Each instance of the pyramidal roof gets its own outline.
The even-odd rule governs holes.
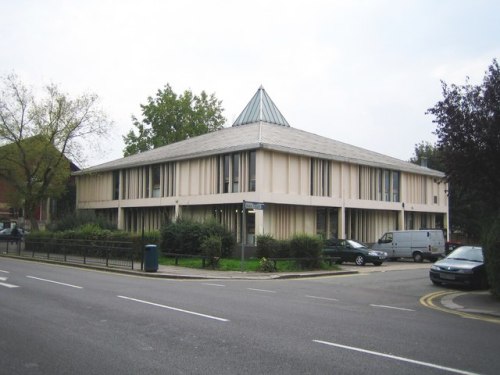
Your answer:
[[[261,86],[250,102],[232,126],[147,151],[98,165],[72,174],[77,175],[123,169],[174,161],[201,158],[250,150],[263,149],[273,150],[285,153],[308,156],[316,158],[408,172],[439,177],[445,177],[442,172],[436,171],[394,158],[291,127],[270,99]]]
[[[256,93],[233,124],[232,126],[237,126],[254,123],[263,122],[289,127],[291,127],[268,95],[262,85],[261,86]]]

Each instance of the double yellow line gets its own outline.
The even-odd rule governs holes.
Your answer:
[[[445,291],[438,291],[426,295],[420,298],[420,304],[426,307],[440,311],[457,315],[465,318],[478,320],[490,322],[500,324],[500,318],[490,317],[482,315],[476,314],[455,310],[441,306],[438,306],[434,301],[442,298],[446,296],[454,295],[455,298],[461,295],[467,294],[467,292]]]

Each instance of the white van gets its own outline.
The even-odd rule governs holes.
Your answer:
[[[389,259],[394,260],[398,258],[413,258],[415,262],[421,262],[425,259],[435,262],[438,258],[445,256],[445,244],[444,235],[442,230],[404,230],[387,232],[372,246],[372,249],[387,252]]]

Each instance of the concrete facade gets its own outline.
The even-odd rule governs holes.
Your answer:
[[[119,228],[134,231],[159,229],[163,222],[181,217],[198,220],[215,219],[232,231],[240,243],[243,235],[245,244],[253,245],[258,234],[269,234],[281,240],[298,233],[320,234],[325,237],[353,238],[363,242],[375,242],[385,231],[397,229],[448,228],[448,206],[447,187],[443,173],[303,131],[289,126],[262,88],[257,93],[234,125],[215,132],[86,169],[75,174],[77,186],[77,209],[93,210],[115,222]],[[245,209],[245,227],[242,231],[244,201],[264,203],[264,210]],[[266,105],[278,114],[274,117],[266,116]]]

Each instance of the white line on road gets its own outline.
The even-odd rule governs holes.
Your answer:
[[[272,293],[276,293],[276,291],[262,289],[248,288],[246,289],[249,290],[263,292]]]
[[[19,287],[19,286],[11,284],[6,283],[4,282],[0,282],[0,285],[8,288],[15,288]]]
[[[19,286],[7,283],[4,281],[7,281],[8,278],[6,277],[0,277],[0,285],[8,288],[15,288],[19,287]]]
[[[1,273],[11,273],[8,271],[4,270],[0,270]]]
[[[210,283],[202,283],[202,285],[213,286],[221,287],[225,287],[226,286],[222,284]]]
[[[477,373],[471,372],[453,368],[443,366],[421,361],[413,360],[408,358],[396,356],[388,354],[372,351],[354,347],[334,343],[320,340],[313,340],[313,342],[341,348],[356,351],[373,355],[406,362],[419,365],[437,369],[464,375],[480,375]]]
[[[383,305],[370,304],[370,306],[374,307],[383,308],[399,310],[406,311],[414,311],[416,310],[405,308],[395,307],[391,306]]]
[[[216,320],[224,322],[229,322],[229,320],[227,319],[217,317],[200,313],[173,307],[165,305],[163,305],[151,302],[133,298],[119,295],[118,298],[120,298],[145,304],[163,308],[171,310],[185,313],[198,316]]]
[[[304,297],[310,298],[323,300],[332,301],[338,301],[338,299],[332,298],[323,297],[317,296],[307,295]]]
[[[25,276],[28,278],[37,280],[47,282],[56,284],[70,287],[78,289],[83,289],[83,287],[70,284],[59,282],[51,280],[40,278],[32,276]]]

